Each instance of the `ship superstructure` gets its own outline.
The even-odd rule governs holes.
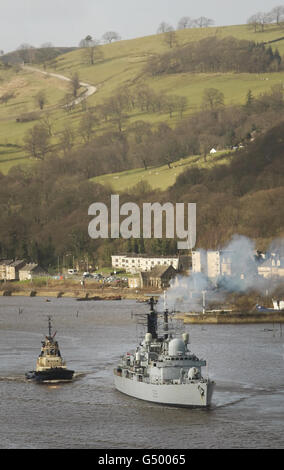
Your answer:
[[[128,353],[122,356],[120,363],[114,370],[114,380],[116,389],[126,394],[142,400],[168,405],[192,407],[208,407],[211,402],[214,384],[208,377],[204,378],[202,374],[202,367],[206,366],[206,361],[197,357],[191,353],[188,347],[189,341],[189,333],[184,333],[179,337],[174,336],[169,330],[168,326],[169,316],[167,309],[163,312],[164,330],[162,337],[158,335],[157,326],[158,315],[154,307],[154,299],[150,298],[150,312],[147,316],[147,332],[143,340],[133,353]]]
[[[35,371],[31,371],[25,374],[27,379],[31,379],[35,380],[39,382],[58,381],[70,381],[73,377],[74,371],[67,369],[66,364],[61,355],[59,347],[58,342],[54,340],[56,333],[52,334],[51,317],[48,317],[48,325],[49,333],[42,342],[41,350],[40,354],[37,359],[36,363],[36,367]]]

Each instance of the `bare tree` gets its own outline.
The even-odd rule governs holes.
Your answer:
[[[260,12],[257,14],[260,28],[263,33],[264,30],[266,25],[271,23],[272,22],[272,18],[270,13]]]
[[[52,136],[52,133],[53,123],[51,119],[51,116],[49,112],[47,112],[41,117],[40,122],[42,126],[43,127],[47,130],[50,137]]]
[[[213,110],[219,107],[224,105],[224,94],[220,91],[218,89],[212,88],[205,88],[203,94],[203,99],[202,104],[204,109],[208,109]]]
[[[254,28],[254,32],[257,32],[258,27],[259,23],[258,15],[256,14],[253,15],[248,18],[247,23],[250,26],[248,27],[252,27]]]
[[[59,142],[60,146],[62,149],[65,155],[71,150],[74,144],[74,133],[70,127],[65,127],[65,129],[60,133]]]
[[[80,40],[79,45],[80,48],[88,47],[91,43],[92,45],[93,39],[91,35],[87,35],[86,37]]]
[[[157,34],[173,31],[174,31],[174,28],[169,24],[165,22],[161,22],[157,30]]]
[[[173,113],[177,108],[177,103],[176,96],[172,95],[166,97],[164,102],[164,106],[163,106],[165,110],[169,113],[169,117],[172,118]]]
[[[182,118],[184,113],[188,106],[188,102],[187,97],[183,96],[177,96],[176,99],[176,103],[177,109],[180,115],[181,120]]]
[[[32,63],[34,59],[35,53],[35,48],[31,45],[26,43],[22,43],[18,48],[18,54],[24,63]]]
[[[95,65],[93,64],[98,61],[103,59],[104,55],[103,56],[103,52],[99,44],[95,44],[93,45],[88,47],[84,49],[84,53],[86,58],[91,65]]]
[[[259,29],[262,33],[264,30],[266,25],[272,22],[272,17],[271,13],[259,12],[254,15],[253,15],[247,20],[247,24],[254,27],[254,31],[257,32]]]
[[[35,96],[34,99],[36,103],[39,107],[42,110],[47,102],[47,100],[46,95],[44,90],[40,90]]]
[[[76,72],[72,75],[70,84],[72,91],[72,93],[75,98],[77,97],[77,93],[80,87],[81,87],[78,73]]]
[[[99,45],[99,41],[95,39],[92,38],[92,36],[88,35],[85,38],[80,41],[79,46],[79,47],[83,49],[83,54],[88,64],[94,65],[95,61],[99,60],[103,58],[103,53]]]
[[[113,121],[118,127],[119,132],[122,132],[122,127],[125,120],[127,116],[125,113],[126,110],[128,110],[128,103],[124,95],[118,92],[118,93],[109,98],[106,102],[105,105],[108,111],[108,115],[111,116],[111,117]]]
[[[200,151],[203,157],[205,163],[207,161],[207,157],[209,153],[209,152],[216,144],[216,137],[209,134],[201,134],[199,137],[200,147]]]
[[[85,113],[84,114],[80,122],[78,131],[84,143],[90,142],[89,141],[92,135],[94,127],[98,122],[98,120],[94,114],[90,111],[89,111]]]
[[[213,25],[214,24],[214,20],[211,19],[203,16],[199,17],[200,18],[195,19],[193,23],[197,26],[201,28],[204,27],[208,27]]]
[[[275,21],[277,25],[283,21],[284,17],[284,6],[282,5],[280,5],[275,7],[271,10],[270,14],[272,21]]]
[[[163,33],[165,34],[164,40],[167,45],[171,48],[172,48],[178,44],[176,32],[173,30]]]
[[[47,130],[43,126],[36,124],[32,129],[28,130],[23,139],[24,143],[24,148],[27,153],[31,157],[43,160],[50,149],[49,141],[50,137]]]
[[[187,29],[192,27],[193,21],[189,16],[183,16],[179,21],[177,27],[178,30]]]
[[[112,31],[107,31],[109,32],[104,33],[102,37],[103,41],[107,43],[112,43],[110,42],[121,40],[121,39],[120,35],[116,32]]]

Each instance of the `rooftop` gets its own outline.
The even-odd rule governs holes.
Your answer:
[[[139,253],[141,254],[133,253],[119,253],[111,255],[113,257],[118,256],[122,257],[121,256],[129,258],[153,258],[158,259],[156,258],[165,259],[171,258],[176,259],[180,258],[179,257],[179,255],[150,255]]]
[[[9,266],[15,267],[20,266],[18,265],[22,264],[27,262],[24,260],[16,260],[8,265],[11,265]]]
[[[170,269],[176,271],[174,267],[170,266],[155,266],[154,268],[149,271],[142,272],[141,275],[148,277],[153,277],[151,276],[157,277],[161,277],[166,272]]]
[[[22,270],[32,270],[36,268],[37,266],[38,268],[38,264],[34,263],[28,263],[24,265],[21,269]]]
[[[11,260],[7,259],[1,259],[0,261],[0,265],[9,265],[14,262],[12,261],[14,260],[9,259]]]

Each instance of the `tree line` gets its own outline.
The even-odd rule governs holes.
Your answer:
[[[214,24],[214,20],[210,18],[203,16],[196,18],[195,19],[188,16],[183,16],[178,22],[176,30],[178,30],[196,28],[202,28],[211,26]],[[164,21],[162,21],[158,27],[157,32],[158,34],[163,33],[174,31],[174,27],[170,24]]]
[[[277,48],[273,51],[271,46],[266,46],[262,43],[257,43],[253,41],[241,40],[231,37],[220,39],[214,36],[202,39],[202,40],[188,44],[182,47],[178,47],[169,52],[162,54],[150,57],[145,70],[153,76],[165,74],[192,72],[201,73],[231,72],[244,73],[258,73],[279,71],[282,67],[282,59]]]
[[[273,24],[278,26],[282,24],[284,20],[284,5],[278,5],[271,10],[267,12],[258,12],[252,15],[248,18],[247,23],[249,27],[253,28],[255,32],[263,32],[268,25]]]
[[[90,182],[75,168],[71,171],[73,162],[52,154],[49,158],[31,167],[13,167],[7,175],[0,175],[0,255],[3,259],[16,257],[39,262],[43,266],[49,268],[57,266],[58,259],[71,254],[76,259],[82,259],[87,255],[91,264],[109,265],[111,253],[118,251],[131,251],[154,254],[176,253],[176,240],[137,239],[95,240],[90,239],[87,230],[90,219],[87,214],[89,205],[95,201],[103,202],[109,207],[112,190]],[[121,195],[121,203],[132,201],[142,207],[143,202],[197,202],[197,247],[209,248],[213,249],[223,245],[236,233],[245,235],[257,240],[257,249],[266,249],[272,239],[283,232],[283,157],[283,144],[284,118],[281,123],[272,128],[241,151],[231,155],[231,162],[226,165],[216,165],[213,169],[190,168],[180,175],[175,184],[166,191],[154,191],[142,183]]]
[[[142,119],[131,122],[127,120],[127,106],[138,106],[145,111],[157,107],[157,95],[147,87],[141,88],[139,96],[130,93],[130,89],[116,94],[103,105],[87,109],[82,115],[77,130],[66,127],[57,136],[57,143],[52,145],[53,126],[51,117],[47,112],[37,124],[25,133],[23,145],[26,155],[41,160],[47,160],[51,154],[60,155],[60,162],[66,163],[66,172],[80,174],[89,179],[102,174],[123,171],[131,168],[157,166],[166,164],[170,167],[173,162],[189,155],[201,155],[205,162],[212,147],[223,149],[246,144],[252,138],[278,122],[284,112],[284,92],[282,83],[274,86],[268,91],[256,96],[249,89],[243,105],[224,107],[224,94],[219,89],[209,88],[204,90],[201,110],[193,115],[185,117],[177,121],[174,127],[161,122],[154,127]],[[176,105],[175,111],[180,115],[183,111],[183,102],[175,102],[175,97],[170,97]],[[172,113],[174,108],[167,111]]]

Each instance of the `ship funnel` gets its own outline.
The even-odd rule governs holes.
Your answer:
[[[182,336],[182,338],[185,344],[188,344],[189,342],[189,334],[187,333],[183,333]]]

